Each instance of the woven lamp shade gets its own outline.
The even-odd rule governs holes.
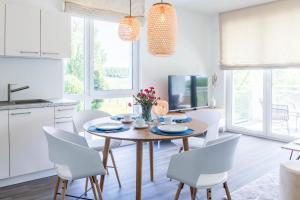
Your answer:
[[[119,25],[119,36],[121,40],[126,41],[136,41],[139,39],[140,35],[140,24],[139,20],[135,17],[131,16],[125,16],[121,21]]]
[[[153,5],[150,9],[148,17],[148,50],[150,54],[157,56],[167,56],[171,55],[175,53],[176,45],[176,37],[177,23],[176,10],[171,4],[167,3],[158,3]]]

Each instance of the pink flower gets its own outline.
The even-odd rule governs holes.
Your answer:
[[[149,88],[152,90],[154,90],[154,87],[152,86]]]
[[[132,105],[129,101],[128,106],[131,107],[132,107]]]

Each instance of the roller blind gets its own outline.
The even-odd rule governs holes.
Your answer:
[[[281,0],[270,3],[220,14],[220,18],[221,60],[220,59],[221,68],[225,69],[244,68],[272,68],[298,66],[300,67],[300,0]]]
[[[129,15],[129,5],[130,1],[128,0],[64,0],[65,13],[66,12],[67,12],[75,14],[79,14],[87,16],[91,16],[95,18],[99,18],[110,21],[118,21],[123,17],[126,15]],[[132,0],[132,15],[135,16],[140,17],[142,20],[144,16],[144,12],[145,0]]]

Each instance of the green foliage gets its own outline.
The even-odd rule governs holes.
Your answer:
[[[82,94],[84,90],[82,82],[79,80],[78,79],[76,76],[72,75],[65,75],[64,90],[66,93],[71,94]]]
[[[105,74],[105,76],[109,77],[118,78],[122,78],[126,77],[125,78],[129,76],[129,69],[127,68],[122,68],[112,67],[108,67],[110,68],[105,68],[104,72]]]

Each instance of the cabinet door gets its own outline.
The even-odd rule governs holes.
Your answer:
[[[9,144],[8,125],[8,112],[7,110],[5,111],[0,111],[0,179],[8,178],[9,176]]]
[[[5,54],[8,56],[37,57],[40,57],[40,10],[39,8],[13,4],[6,4],[6,27],[5,38],[6,42],[5,49]]]
[[[41,56],[51,58],[69,58],[71,54],[71,44],[70,40],[71,34],[71,27],[70,16],[67,14],[58,12],[41,10]]]
[[[4,24],[5,16],[5,5],[4,3],[0,3],[0,55],[3,56],[4,54],[4,30],[5,22]]]
[[[53,164],[49,161],[48,148],[47,141],[42,129],[43,126],[54,126],[54,108],[48,107],[43,108],[22,109],[14,110],[9,111],[9,121],[10,143],[10,162],[11,176],[16,176],[49,169],[53,167]]]
[[[72,118],[63,118],[59,119],[56,119],[55,122],[55,128],[66,131],[72,133],[74,132],[73,127],[73,123]]]

